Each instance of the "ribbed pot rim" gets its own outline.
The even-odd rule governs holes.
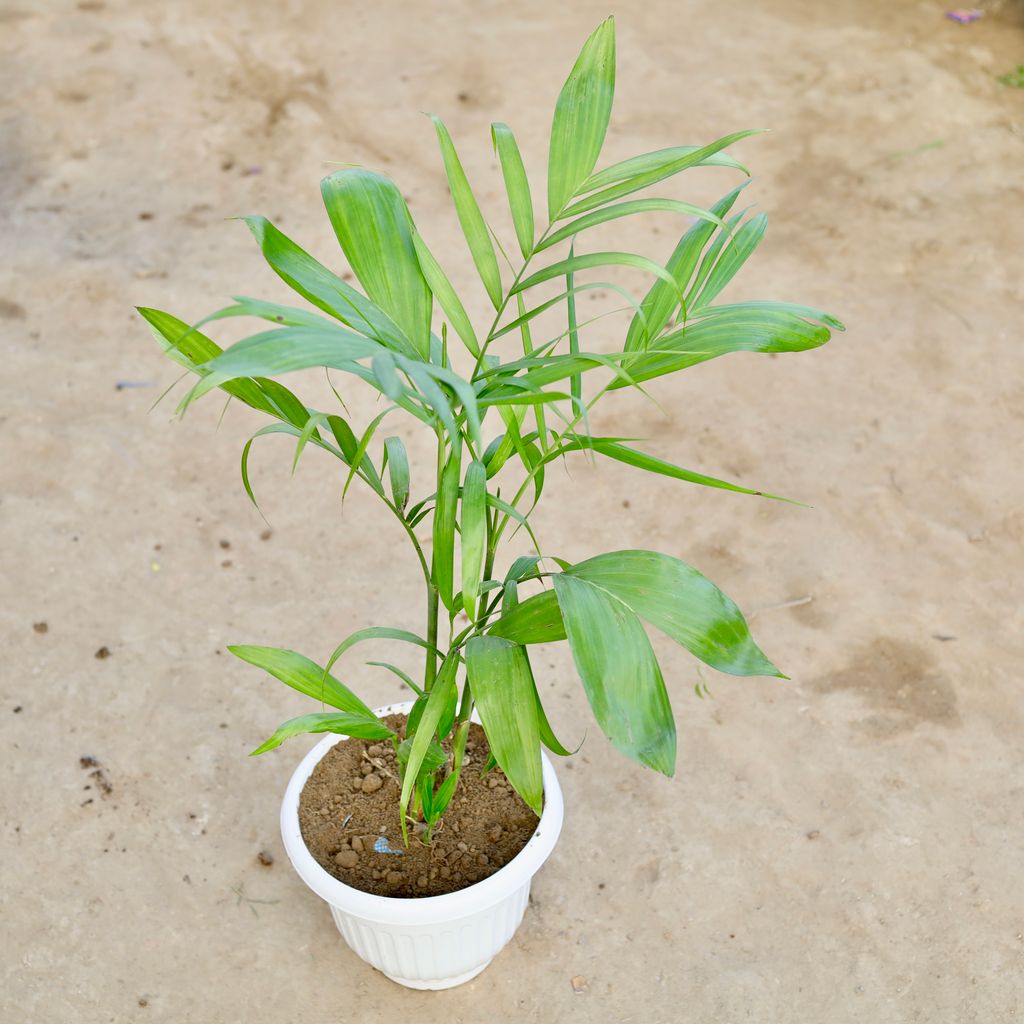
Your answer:
[[[541,751],[544,794],[544,807],[535,832],[521,851],[507,864],[490,876],[459,891],[443,895],[411,898],[386,897],[364,892],[341,882],[322,868],[309,851],[301,834],[298,811],[302,789],[318,763],[336,743],[345,741],[346,737],[328,734],[301,761],[291,776],[283,800],[280,819],[283,842],[292,865],[307,886],[330,904],[342,911],[365,920],[386,924],[423,925],[448,922],[476,913],[502,901],[529,881],[550,855],[560,834],[564,813],[563,798],[554,769],[545,752]],[[376,709],[377,716],[408,712],[414,703],[407,700]]]

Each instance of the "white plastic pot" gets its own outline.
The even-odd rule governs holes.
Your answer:
[[[286,790],[281,813],[282,837],[291,863],[306,885],[328,903],[335,923],[348,945],[364,960],[398,983],[416,989],[445,989],[465,983],[484,970],[517,931],[527,904],[532,878],[553,850],[563,822],[563,797],[553,767],[542,751],[544,806],[536,831],[519,854],[494,874],[462,890],[445,895],[409,899],[377,896],[346,885],[321,868],[302,839],[298,813],[300,796],[307,779],[330,748],[346,738],[329,734],[309,752],[296,769]],[[409,712],[411,701],[376,709],[379,716]]]

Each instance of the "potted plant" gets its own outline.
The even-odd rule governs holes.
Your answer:
[[[699,572],[673,555],[641,550],[612,551],[573,564],[545,552],[530,523],[550,465],[578,451],[677,480],[748,494],[762,493],[678,467],[617,438],[591,434],[588,416],[598,401],[728,352],[798,352],[822,345],[841,324],[822,311],[779,301],[719,302],[719,296],[762,239],[767,218],[735,211],[743,182],[710,207],[637,194],[696,165],[746,172],[726,149],[755,132],[742,130],[706,145],[665,148],[595,170],[609,121],[615,82],[615,27],[610,17],[589,37],[558,98],[550,136],[545,226],[537,228],[532,192],[514,135],[505,123],[491,126],[520,255],[511,257],[488,227],[443,121],[433,118],[457,216],[494,314],[488,325],[475,324],[416,226],[397,187],[382,174],[356,167],[336,171],[321,182],[328,215],[360,290],[315,259],[263,217],[244,218],[269,265],[312,309],[243,298],[193,325],[152,308],[140,309],[168,356],[200,378],[180,402],[180,412],[216,388],[271,418],[241,452],[241,482],[255,505],[247,465],[254,438],[275,432],[295,438],[294,462],[311,445],[330,456],[344,493],[355,480],[370,490],[404,533],[423,579],[424,629],[367,626],[341,641],[323,666],[291,650],[247,645],[229,649],[320,704],[322,709],[288,721],[253,753],[262,753],[301,733],[329,734],[300,762],[281,810],[285,846],[300,876],[327,901],[346,940],[365,959],[404,985],[444,988],[478,974],[510,938],[524,913],[531,878],[551,851],[561,827],[562,799],[547,752],[569,755],[549,726],[531,668],[531,645],[567,641],[597,724],[622,754],[671,776],[677,742],[668,692],[643,624],[654,625],[709,666],[732,675],[782,675],[757,646],[737,605]],[[421,677],[387,664],[411,689],[411,702],[373,711],[332,672],[351,647],[368,640],[393,640],[423,652]],[[344,408],[311,409],[276,378],[315,366],[357,379],[386,400],[382,410],[357,433]],[[649,212],[690,220],[665,265],[629,252],[583,249],[591,228]],[[591,288],[622,295],[628,319],[611,352],[591,343],[594,322],[580,317],[577,298]],[[380,428],[398,413],[433,437],[437,461],[413,473],[403,439]],[[259,317],[273,325],[223,350],[200,330],[208,321],[237,316]],[[614,283],[594,282],[587,272],[622,265],[650,275],[650,287],[640,299]],[[510,537],[521,529],[533,546],[529,555],[505,556]]]

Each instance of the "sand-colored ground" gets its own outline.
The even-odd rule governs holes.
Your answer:
[[[748,195],[773,218],[766,242],[731,293],[821,304],[851,326],[823,351],[783,358],[731,356],[653,388],[666,413],[635,399],[608,405],[599,425],[686,465],[809,501],[813,511],[646,478],[612,464],[553,473],[539,527],[549,550],[571,559],[625,545],[662,549],[695,563],[751,611],[758,639],[793,681],[710,679],[711,699],[695,698],[696,666],[684,653],[659,642],[681,729],[678,778],[654,778],[613,755],[592,723],[565,652],[536,661],[556,727],[573,741],[590,726],[581,756],[560,770],[568,801],[567,826],[515,941],[476,982],[444,995],[408,993],[361,964],[343,946],[324,907],[289,870],[276,832],[279,796],[306,739],[256,761],[244,754],[303,703],[223,652],[232,640],[280,643],[322,658],[347,630],[372,623],[419,624],[415,565],[362,494],[339,507],[340,482],[312,455],[290,481],[287,442],[268,438],[253,456],[253,478],[274,532],[268,541],[237,480],[238,449],[259,421],[234,408],[218,431],[216,401],[173,423],[173,404],[146,411],[174,373],[130,309],[141,302],[197,319],[232,294],[286,295],[232,215],[265,212],[325,260],[336,250],[316,189],[331,160],[370,163],[400,178],[422,232],[485,311],[452,214],[425,109],[445,114],[471,178],[492,210],[502,205],[486,128],[492,117],[513,123],[539,181],[552,101],[580,42],[607,9],[604,3],[90,2],[0,2],[0,395],[2,567],[2,1018],[5,1022],[578,1021],[623,1024],[1014,1022],[1024,1017],[1024,717],[1021,698],[1024,387],[1021,382],[1024,94],[994,80],[1024,58],[1021,8],[1008,3],[967,28],[946,20],[941,2],[636,3],[618,9],[620,85],[606,160],[756,125],[774,129],[737,150],[757,171]],[[347,676],[376,704],[397,696],[397,686],[354,658]],[[674,194],[709,202],[733,179],[713,172],[684,179]],[[664,259],[674,240],[641,222],[621,239]],[[354,396],[352,415],[364,423],[371,403]]]

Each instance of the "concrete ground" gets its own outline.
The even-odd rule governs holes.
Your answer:
[[[606,3],[141,2],[0,2],[0,389],[3,671],[2,1020],[14,1022],[584,1021],[595,1024],[1019,1021],[1024,1015],[1024,751],[1021,691],[1024,392],[1020,355],[1024,93],[995,80],[1024,59],[1021,5],[990,5],[982,21],[958,27],[939,2],[650,2],[619,7],[619,92],[605,160],[759,125],[774,131],[737,148],[757,174],[747,195],[773,218],[766,242],[731,294],[805,301],[837,313],[851,328],[822,351],[784,358],[731,356],[653,387],[665,411],[632,399],[607,403],[598,428],[649,439],[648,448],[683,464],[808,501],[813,511],[646,477],[612,464],[554,472],[538,525],[548,550],[572,559],[623,546],[659,548],[695,563],[751,612],[757,637],[791,682],[705,676],[712,697],[696,699],[697,668],[684,653],[658,641],[681,727],[678,777],[658,779],[614,756],[592,723],[565,651],[535,660],[554,723],[568,741],[590,732],[580,756],[559,768],[569,805],[566,828],[515,941],[476,982],[442,995],[402,991],[344,948],[325,909],[289,869],[276,832],[280,794],[308,739],[254,761],[244,755],[304,702],[224,653],[230,641],[276,642],[322,658],[347,631],[376,622],[417,628],[421,612],[415,565],[363,494],[339,504],[340,480],[313,454],[289,480],[290,445],[270,437],[253,451],[253,480],[274,531],[268,540],[238,481],[237,456],[258,418],[208,401],[179,423],[153,399],[176,376],[130,308],[152,303],[194,320],[234,295],[286,296],[233,215],[264,212],[326,261],[336,252],[316,186],[334,160],[376,165],[400,180],[422,231],[485,312],[450,206],[425,109],[444,114],[485,205],[503,209],[486,127],[492,118],[512,123],[539,184],[553,99],[582,39],[606,12]],[[397,697],[397,686],[353,657],[345,677],[375,704]],[[672,194],[709,202],[734,179],[712,171],[683,178]],[[616,237],[663,259],[673,244],[643,221]],[[352,416],[365,423],[372,403],[352,390]]]

